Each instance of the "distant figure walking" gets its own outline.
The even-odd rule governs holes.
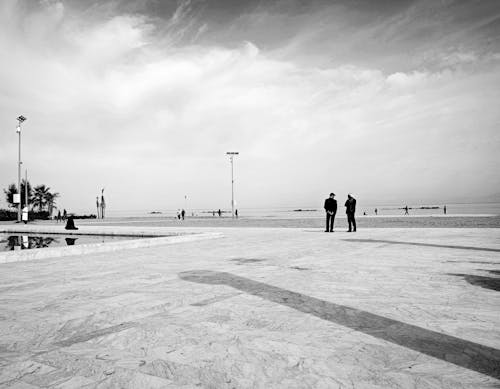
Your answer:
[[[177,209],[176,214],[177,219],[180,220],[181,218],[181,213],[180,209]]]
[[[443,209],[445,216],[447,213],[447,209],[446,205],[444,205]]]
[[[101,218],[104,219],[105,217],[105,211],[106,205],[103,193],[104,192],[104,188],[102,188],[101,193],[101,205],[100,203],[101,209]]]
[[[348,232],[356,232],[355,209],[356,211],[356,199],[354,198],[349,194],[348,193],[347,199],[345,203],[347,217],[348,221],[348,225],[349,227]]]
[[[60,209],[59,211],[58,209],[58,213],[56,218],[57,222],[57,223],[61,222],[62,218]]]
[[[97,213],[97,217],[99,220],[100,216],[100,207],[99,196],[96,196],[96,201]]]
[[[238,209],[236,209],[235,212],[235,217],[238,218]]]
[[[376,207],[374,211],[376,216],[377,214],[378,216],[378,210]]]
[[[79,229],[75,226],[73,217],[71,216],[69,216],[69,217],[66,224],[65,229],[68,230],[77,230]]]
[[[63,220],[64,222],[67,218],[67,212],[65,208],[63,211]]]
[[[337,201],[334,199],[335,195],[334,193],[330,193],[329,198],[326,199],[324,203],[324,207],[326,214],[326,228],[325,232],[334,232],[334,221],[337,210]]]
[[[403,215],[409,215],[408,209],[409,210],[408,206],[406,205],[404,209],[405,210],[405,214]]]
[[[25,223],[23,224],[27,224],[28,220],[28,207],[26,206],[25,205],[22,209],[22,221]]]
[[[182,220],[185,220],[185,213],[186,213],[184,209],[182,209],[181,214]]]
[[[222,213],[221,209],[219,209],[218,212],[217,211],[219,217],[221,217]]]

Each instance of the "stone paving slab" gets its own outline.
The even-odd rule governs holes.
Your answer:
[[[222,239],[82,255],[0,264],[0,387],[175,388],[500,388],[500,237],[497,229],[386,229],[361,230],[354,235],[345,232],[325,233],[318,229],[298,229],[226,228]],[[215,229],[198,229],[210,233]]]

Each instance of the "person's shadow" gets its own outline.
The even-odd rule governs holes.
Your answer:
[[[179,277],[186,281],[212,285],[225,285],[266,300],[271,301],[343,326],[442,360],[472,370],[500,379],[500,350],[438,332],[430,330],[348,306],[341,305],[263,283],[229,273],[204,270],[194,270],[180,273]]]

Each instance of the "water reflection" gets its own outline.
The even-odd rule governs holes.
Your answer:
[[[60,242],[57,238],[51,237],[31,236],[25,235],[12,235],[4,239],[0,240],[0,244],[4,245],[6,251],[10,251],[28,249],[44,248],[48,247],[52,245],[56,245]]]
[[[74,245],[76,241],[79,238],[65,238],[66,243],[68,246],[73,245]]]

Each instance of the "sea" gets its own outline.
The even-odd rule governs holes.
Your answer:
[[[244,207],[238,208],[239,217],[261,219],[312,219],[324,217],[324,209],[320,206],[305,206],[278,207],[266,208],[262,207],[248,208]],[[500,215],[500,203],[458,203],[454,204],[446,204],[446,216],[453,217],[463,217],[467,216],[474,217],[488,217]],[[358,201],[356,213],[358,216],[377,217],[391,217],[406,216],[404,208],[406,205],[395,205],[393,204],[381,205],[364,204]],[[107,213],[108,218],[117,218],[176,217],[178,209],[131,210],[115,210],[108,208]],[[412,205],[408,204],[408,212],[410,217],[440,216],[445,216],[444,209],[444,205],[426,204]],[[186,212],[186,216],[207,217],[213,217],[213,213],[219,209],[194,209],[187,207]],[[223,216],[231,216],[231,209],[225,208],[221,210]],[[338,215],[344,213],[343,205],[339,203]]]

